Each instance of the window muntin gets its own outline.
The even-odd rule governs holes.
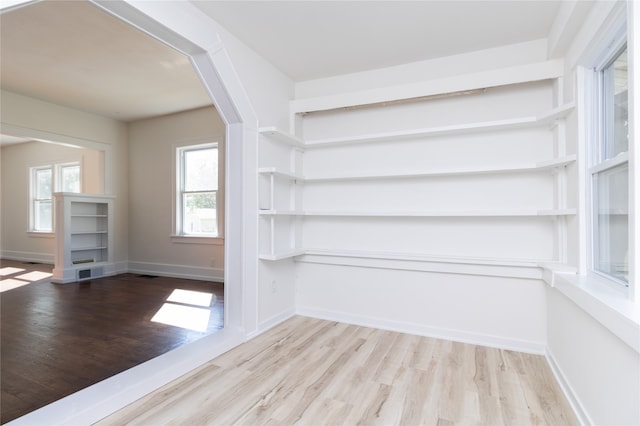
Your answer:
[[[218,144],[204,144],[178,148],[179,168],[179,191],[177,204],[179,208],[178,215],[178,224],[179,234],[186,235],[218,236],[217,202],[218,184]]]
[[[599,129],[592,155],[592,164],[590,169],[592,197],[592,269],[597,273],[624,285],[628,285],[629,210],[628,135],[628,94],[627,48],[623,46],[601,69],[596,69],[598,85],[598,97],[599,113],[597,118]]]
[[[72,163],[67,163],[35,167],[31,169],[31,203],[30,208],[31,226],[31,230],[37,232],[53,232],[53,191],[72,192],[77,193],[81,192],[80,181],[81,183],[80,165],[77,161]]]

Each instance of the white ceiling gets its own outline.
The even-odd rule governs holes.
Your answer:
[[[560,1],[393,1],[193,1],[195,6],[213,18],[295,81],[301,81],[396,65],[546,37],[559,7]],[[186,57],[116,19],[86,1],[45,1],[3,12],[0,16],[1,54],[0,83],[4,89],[125,121],[130,121],[200,107],[212,103]]]
[[[539,39],[546,38],[559,8],[561,1],[523,1],[519,0],[485,1],[428,0],[412,1],[387,0],[383,1],[193,1],[194,5],[221,24],[229,31],[272,63],[296,82],[392,66]]]

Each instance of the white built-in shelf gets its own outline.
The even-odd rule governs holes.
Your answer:
[[[281,178],[292,180],[303,180],[304,178],[303,176],[281,170],[275,167],[264,167],[258,169],[258,174],[268,175],[272,175]]]
[[[284,132],[280,130],[275,127],[264,127],[259,129],[259,133],[266,136],[270,137],[270,139],[293,146],[299,148],[305,148],[305,142],[301,139],[288,133]]]
[[[102,234],[106,234],[109,232],[105,230],[92,230],[90,231],[72,231],[71,230],[70,235],[87,235]]]
[[[289,210],[260,210],[259,214],[265,216],[291,216],[346,217],[450,217],[525,217],[548,216],[567,216],[576,214],[576,209],[571,209],[524,210],[470,210],[446,211],[437,210],[435,211],[311,211]]]
[[[575,106],[573,102],[553,109],[549,112],[539,116],[533,116],[491,121],[458,124],[408,130],[378,133],[339,138],[328,138],[305,142],[306,148],[316,148],[347,144],[379,142],[386,142],[401,139],[423,138],[434,136],[461,134],[472,132],[505,130],[541,126],[547,126],[552,124],[557,120],[566,117]]]
[[[540,126],[548,126],[565,117],[574,109],[576,105],[572,102],[552,109],[548,113],[537,116],[530,116],[491,121],[475,122],[406,130],[359,135],[347,137],[321,139],[310,141],[305,141],[295,136],[280,130],[275,127],[264,127],[259,129],[260,133],[267,136],[276,141],[300,148],[317,148],[348,144],[379,142],[385,142],[403,139],[421,138],[434,136],[460,134],[472,132],[506,130]]]
[[[73,252],[87,251],[96,250],[100,250],[105,249],[108,247],[105,245],[103,246],[98,246],[84,247],[80,247],[69,249]]]
[[[537,267],[541,261],[534,259],[520,259],[498,258],[484,258],[457,256],[448,256],[394,252],[381,252],[358,250],[342,250],[311,248],[304,249],[304,254],[341,257],[356,257],[391,260],[404,260],[426,262],[465,264],[500,266]]]
[[[576,161],[576,155],[570,155],[564,157],[531,164],[518,164],[509,166],[448,169],[428,171],[423,171],[409,172],[403,171],[396,173],[392,172],[374,173],[347,174],[330,176],[308,176],[304,177],[304,182],[324,182],[354,180],[389,179],[419,178],[471,175],[520,173],[543,172],[552,171],[565,166]]]
[[[53,282],[64,283],[103,276],[111,273],[113,266],[113,238],[111,234],[113,227],[113,217],[112,212],[114,197],[109,195],[66,193],[55,193],[56,242],[55,265],[52,278]]]

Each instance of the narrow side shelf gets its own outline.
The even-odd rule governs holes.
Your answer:
[[[273,140],[290,145],[294,147],[301,148],[305,148],[305,142],[301,139],[288,133],[282,131],[275,127],[264,127],[257,130],[261,135],[269,136]]]
[[[278,177],[291,180],[304,180],[304,177],[299,175],[283,171],[275,167],[265,167],[257,169],[259,174],[260,174]]]
[[[306,251],[303,249],[297,249],[293,250],[279,253],[269,254],[263,254],[259,255],[259,259],[271,261],[275,261],[292,258],[302,255],[304,255]]]

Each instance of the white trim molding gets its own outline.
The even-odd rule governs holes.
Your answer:
[[[168,277],[220,282],[224,282],[224,270],[221,268],[201,267],[197,266],[181,265],[130,261],[128,264],[128,272],[137,274],[154,275]]]

